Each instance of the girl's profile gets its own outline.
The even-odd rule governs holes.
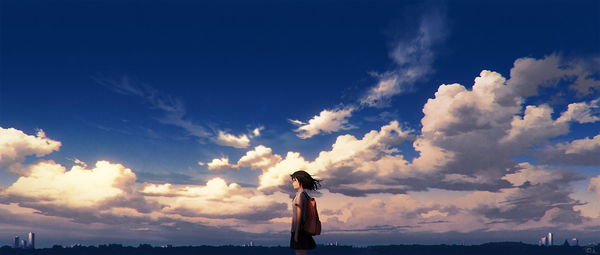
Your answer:
[[[296,255],[306,255],[308,250],[316,248],[316,244],[313,238],[303,230],[303,225],[307,218],[306,214],[309,197],[305,190],[317,190],[322,180],[314,179],[311,175],[304,171],[300,170],[291,174],[293,188],[298,190],[292,201],[292,212],[293,210],[291,231],[290,248],[295,250]]]

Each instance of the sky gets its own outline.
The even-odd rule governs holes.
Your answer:
[[[13,237],[36,233],[36,246],[121,244],[182,245],[289,245],[293,190],[290,174],[301,169],[323,180],[320,190],[308,192],[317,200],[323,231],[315,242],[351,245],[426,244],[476,244],[513,240],[535,244],[550,231],[558,244],[576,237],[582,245],[600,240],[600,1],[10,1],[0,2],[0,245],[10,245]]]

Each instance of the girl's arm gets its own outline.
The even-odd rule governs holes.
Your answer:
[[[295,235],[294,239],[295,239],[296,242],[298,242],[298,236],[300,229],[299,230],[302,217],[302,206],[300,205],[296,205],[297,207],[297,217],[296,222],[299,224],[296,224]]]

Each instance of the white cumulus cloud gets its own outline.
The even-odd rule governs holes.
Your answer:
[[[230,134],[228,134],[222,131],[220,131],[219,130],[217,138],[211,138],[211,142],[212,141],[216,144],[223,146],[230,146],[236,148],[245,148],[249,146],[250,140],[246,134],[240,135],[241,136],[237,136]]]
[[[207,163],[208,167],[208,169],[213,170],[217,172],[227,171],[228,170],[239,171],[239,167],[237,165],[229,163],[229,159],[226,157],[225,157],[218,159],[220,158],[213,159],[213,161],[209,163]]]
[[[318,134],[323,133],[327,134],[341,130],[347,130],[352,129],[357,127],[348,123],[348,118],[352,116],[352,112],[356,109],[350,105],[349,107],[335,109],[333,110],[323,110],[319,115],[314,117],[306,123],[300,121],[294,120],[289,120],[293,123],[300,126],[299,128],[293,131],[300,133],[296,135],[303,139],[311,137]]]
[[[288,215],[287,204],[278,202],[274,199],[261,195],[256,195],[250,190],[242,187],[235,183],[227,184],[222,178],[215,178],[207,182],[205,186],[188,186],[176,188],[170,184],[158,185],[146,183],[138,187],[138,192],[147,196],[166,197],[173,197],[177,199],[167,203],[161,212],[170,215],[179,215],[187,217],[198,217],[218,219],[236,219],[259,220],[263,221]]]
[[[135,193],[131,188],[136,179],[135,174],[129,169],[119,164],[113,164],[107,161],[98,161],[93,169],[89,170],[79,166],[73,166],[69,172],[65,167],[52,161],[39,160],[35,163],[25,166],[28,170],[29,174],[20,178],[10,186],[6,188],[2,195],[10,202],[17,203],[22,207],[34,208],[44,214],[69,218],[75,221],[84,223],[99,222],[112,223],[115,218],[120,216],[115,215],[116,211],[133,211],[136,216],[161,209],[157,202],[148,201],[143,197]]]
[[[54,151],[59,150],[61,142],[52,140],[46,137],[44,132],[41,130],[37,130],[36,136],[28,135],[21,131],[13,128],[4,128],[0,127],[0,169],[24,162],[26,160],[26,156],[33,155],[40,157],[44,156]],[[9,168],[7,173],[19,176],[27,175],[28,173],[19,171],[20,167],[13,168]]]

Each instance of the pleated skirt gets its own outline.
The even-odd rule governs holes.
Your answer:
[[[298,238],[298,242],[295,242],[294,236],[295,232],[292,232],[290,242],[290,247],[291,249],[300,250],[305,250],[314,249],[316,248],[316,244],[314,240],[311,235],[307,234],[305,231],[301,230],[299,232]]]

